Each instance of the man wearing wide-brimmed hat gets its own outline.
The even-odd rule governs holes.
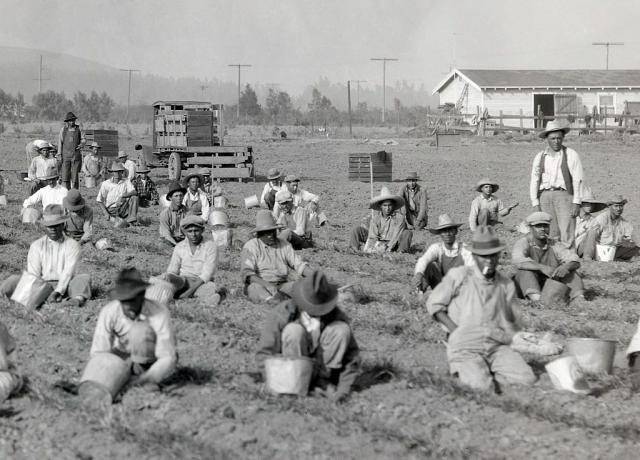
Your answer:
[[[139,271],[134,268],[126,268],[121,271],[115,281],[115,287],[108,292],[112,301],[106,304],[99,313],[90,353],[92,357],[102,353],[113,353],[129,363],[132,380],[129,384],[157,386],[175,371],[178,359],[174,335],[169,310],[164,306],[145,298],[145,292],[149,284],[143,280]]]
[[[430,245],[425,252],[418,260],[414,268],[413,287],[420,293],[424,293],[429,286],[433,289],[439,284],[444,276],[454,267],[473,264],[472,254],[461,242],[457,241],[458,230],[463,225],[460,223],[455,223],[448,214],[441,214],[438,219],[438,225],[433,228],[429,228],[429,232],[433,234],[439,235],[442,241]]]
[[[159,216],[159,232],[161,237],[164,242],[174,246],[185,238],[180,224],[187,214],[187,211],[183,204],[183,199],[187,189],[178,182],[174,182],[170,184],[168,192],[166,195],[166,200],[169,201],[169,206],[162,211]]]
[[[418,230],[424,229],[428,223],[428,207],[427,202],[428,198],[426,190],[418,184],[419,179],[417,172],[410,172],[405,178],[406,184],[402,189],[401,195],[404,200],[405,216],[408,225]]]
[[[35,207],[42,202],[43,209],[52,204],[63,205],[63,199],[67,196],[68,190],[58,183],[58,174],[55,166],[50,165],[49,169],[44,173],[46,174],[37,178],[44,185],[23,202],[23,208]]]
[[[313,272],[309,267],[295,252],[291,244],[277,238],[277,231],[281,228],[276,222],[271,212],[267,210],[259,210],[256,217],[255,237],[246,242],[241,252],[241,274],[245,287],[245,293],[254,303],[261,303],[276,299],[289,297],[294,283],[301,276],[307,276]]]
[[[496,384],[534,384],[536,377],[521,355],[509,347],[514,335],[519,329],[516,321],[515,304],[516,290],[513,282],[497,270],[501,252],[505,249],[492,226],[479,226],[473,234],[471,250],[475,264],[451,269],[432,293],[426,303],[429,313],[449,331],[447,351],[450,372],[458,377],[462,383],[476,389],[487,391],[492,390]]]
[[[282,175],[279,170],[275,168],[270,168],[267,173],[267,182],[264,187],[262,193],[260,197],[260,206],[269,210],[273,210],[276,202],[275,197],[276,193],[281,190],[282,184],[282,180],[281,182]]]
[[[27,258],[27,272],[40,278],[50,284],[53,289],[48,298],[48,302],[60,302],[67,295],[74,306],[80,306],[91,297],[90,274],[76,274],[75,270],[80,259],[80,243],[64,235],[64,226],[69,217],[65,213],[63,207],[57,204],[50,204],[44,210],[41,224],[44,228],[46,235],[33,242],[30,246]],[[20,275],[12,275],[0,287],[0,292],[10,297],[16,288],[21,277]]]
[[[608,210],[595,217],[592,221],[587,230],[587,235],[583,244],[583,259],[594,259],[596,256],[596,246],[599,245],[615,247],[615,251],[614,260],[628,260],[640,254],[640,250],[634,238],[634,229],[632,224],[622,217],[623,212],[628,200],[621,195],[617,194],[611,197],[607,202]]]
[[[292,194],[286,190],[279,190],[276,195],[276,201],[280,208],[280,213],[277,219],[277,224],[282,227],[279,238],[289,242],[295,250],[313,247],[312,233],[307,208],[294,206]]]
[[[476,191],[480,193],[472,202],[469,217],[469,223],[471,231],[475,231],[476,227],[480,225],[495,225],[499,223],[499,218],[507,216],[518,203],[506,208],[502,201],[494,196],[495,192],[500,188],[496,181],[486,178],[482,178],[476,185]]]
[[[149,207],[152,205],[158,205],[159,201],[159,195],[157,191],[156,185],[151,178],[148,177],[149,169],[146,165],[137,166],[136,170],[137,176],[131,181],[138,194],[139,206],[145,208]]]
[[[82,165],[82,171],[85,181],[85,187],[92,187],[96,185],[88,185],[88,183],[97,184],[105,172],[105,167],[102,160],[98,154],[101,148],[99,144],[94,141],[88,146],[90,147],[89,151],[84,157]]]
[[[311,384],[335,402],[341,400],[349,394],[359,371],[359,349],[349,323],[348,318],[338,306],[338,287],[330,283],[322,272],[317,271],[309,276],[298,281],[293,287],[292,298],[277,305],[263,324],[256,358],[260,367],[264,367],[264,361],[271,356],[280,355],[287,357],[312,357],[315,361],[314,378]]]
[[[113,220],[117,221],[117,218],[125,219],[127,223],[133,224],[137,222],[138,204],[138,198],[136,190],[131,182],[123,177],[125,170],[124,166],[120,163],[114,161],[109,170],[112,176],[111,178],[102,182],[96,199],[108,220]]]
[[[81,244],[90,243],[93,230],[93,211],[90,207],[86,205],[85,201],[78,190],[72,189],[63,200],[63,206],[67,211],[69,217],[65,223],[65,234],[79,242]]]
[[[123,150],[119,150],[117,157],[117,160],[122,163],[126,171],[124,177],[132,182],[136,176],[136,167],[137,167],[136,163],[128,158],[129,156],[127,152]]]
[[[82,155],[80,149],[81,145],[84,141],[79,127],[75,122],[77,118],[72,112],[68,112],[64,120],[65,124],[60,130],[58,142],[58,154],[61,160],[61,173],[63,185],[69,190],[72,186],[77,189],[79,186],[79,175],[82,163]]]
[[[549,121],[544,129],[539,136],[546,139],[548,145],[534,157],[530,185],[530,196],[532,205],[536,211],[544,211],[552,216],[550,236],[561,240],[569,245],[573,244],[575,232],[575,219],[579,214],[581,200],[583,179],[583,169],[579,155],[574,150],[563,145],[565,135],[569,132],[570,128],[558,120]]]
[[[587,232],[594,220],[593,214],[595,214],[607,208],[606,203],[596,200],[590,188],[585,186],[584,185],[580,214],[576,220],[576,224],[574,245],[577,253],[581,258],[584,253],[584,243],[586,239]]]
[[[534,212],[527,217],[526,221],[530,228],[529,234],[514,243],[512,254],[512,262],[518,270],[514,279],[520,296],[536,301],[540,301],[542,297],[542,291],[547,280],[551,279],[564,284],[570,289],[569,294],[570,299],[584,298],[584,286],[582,280],[576,271],[580,266],[579,256],[565,243],[549,238],[549,230],[552,216],[544,212]]]
[[[209,201],[205,192],[200,187],[203,182],[202,176],[198,173],[193,172],[187,175],[184,181],[186,192],[183,199],[183,204],[189,214],[201,216],[203,220],[208,221],[210,209]]]
[[[32,195],[40,189],[46,186],[48,183],[40,178],[47,175],[48,171],[53,170],[57,168],[57,163],[52,154],[56,148],[51,144],[44,140],[36,140],[31,142],[26,146],[29,156],[36,155],[31,161],[28,171],[28,177],[31,182],[31,187],[30,194]]]

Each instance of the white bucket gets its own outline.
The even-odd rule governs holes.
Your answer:
[[[7,206],[7,202],[6,195],[0,195],[0,206]]]
[[[167,306],[172,299],[176,291],[176,286],[169,281],[164,280],[159,277],[151,277],[149,280],[150,286],[148,286],[145,292],[145,298],[153,301],[161,305]]]
[[[227,207],[228,201],[226,197],[222,196],[218,196],[213,198],[214,209],[215,208],[219,208],[223,209]]]
[[[155,362],[156,358],[155,352],[156,342],[156,334],[147,321],[134,321],[126,336],[131,360],[133,363],[148,364]]]
[[[604,262],[610,262],[614,260],[616,251],[616,246],[604,245],[596,244],[596,260]]]
[[[221,225],[228,226],[229,222],[228,215],[223,211],[218,210],[214,210],[210,212],[208,220],[209,225],[213,226],[217,225]]]
[[[112,399],[114,398],[128,380],[130,375],[130,369],[129,364],[119,357],[109,352],[97,353],[92,356],[86,366],[80,380],[81,384],[85,382],[91,382],[104,389],[110,394]]]
[[[224,249],[230,247],[232,242],[232,229],[221,229],[219,230],[212,230],[212,238],[218,248]]]
[[[317,217],[318,226],[324,226],[327,222],[328,220],[324,212],[322,212],[318,214]]]
[[[23,209],[22,214],[22,223],[29,224],[34,224],[38,222],[41,216],[41,213],[37,208],[28,207]]]
[[[265,362],[266,386],[268,390],[276,394],[294,394],[302,396],[307,395],[313,371],[314,361],[306,357],[292,357],[274,356],[266,359]]]
[[[171,202],[170,201],[166,199],[166,195],[165,194],[161,194],[159,198],[159,204],[160,204],[162,208],[166,208],[170,206]]]
[[[41,278],[37,276],[25,271],[22,275],[11,297],[12,300],[28,308],[37,308],[43,304],[53,290],[52,286]]]
[[[252,195],[252,196],[244,198],[245,205],[247,209],[255,207],[259,207],[259,200],[257,196],[258,195]]]
[[[13,393],[19,390],[22,385],[22,379],[18,376],[7,371],[2,371],[0,374],[0,403],[1,403],[8,399],[11,395]]]
[[[548,363],[545,367],[553,385],[556,389],[569,391],[580,394],[588,394],[590,390],[584,378],[583,372],[574,356],[564,356]]]
[[[113,249],[113,246],[108,238],[102,238],[97,241],[96,241],[95,245],[96,249],[101,250],[106,250]]]
[[[608,340],[588,338],[568,338],[566,347],[567,353],[575,357],[579,365],[584,371],[594,373],[612,373],[616,347],[616,342],[612,340]]]
[[[84,184],[86,188],[92,188],[96,187],[96,178],[93,176],[84,176]]]

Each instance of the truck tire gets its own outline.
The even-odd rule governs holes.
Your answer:
[[[168,175],[170,180],[176,181],[180,181],[181,171],[182,168],[180,154],[176,152],[172,152],[169,157],[168,162]]]

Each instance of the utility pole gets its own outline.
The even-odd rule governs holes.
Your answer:
[[[131,85],[132,73],[135,72],[140,72],[140,70],[136,69],[118,69],[121,71],[128,72],[128,92],[127,107],[126,114],[125,123],[128,124],[128,120],[130,108]]]
[[[386,101],[386,65],[387,61],[397,61],[400,59],[392,58],[388,58],[385,57],[381,58],[370,58],[370,60],[375,61],[383,61],[383,102],[382,119],[382,123],[385,124]]]
[[[237,67],[238,71],[238,94],[237,115],[237,119],[239,122],[240,112],[240,108],[241,86],[241,68],[244,67],[251,67],[251,65],[245,64],[231,64],[227,66],[233,67]]]
[[[349,126],[349,131],[350,137],[353,137],[352,130],[352,119],[351,114],[352,116],[351,105],[351,81],[348,80],[347,84],[348,96],[348,106]]]
[[[38,84],[38,94],[43,92],[42,91],[42,82],[50,79],[48,78],[43,78],[43,57],[44,56],[40,55],[39,65],[38,80],[37,78]]]
[[[204,102],[204,93],[205,89],[209,88],[208,87],[207,85],[200,85],[201,93],[201,97],[203,100]]]
[[[624,45],[624,43],[622,42],[593,42],[592,45],[601,46],[605,46],[606,48],[606,70],[609,70],[609,47],[612,46]]]
[[[357,87],[356,98],[356,110],[358,107],[360,102],[359,99],[360,83],[368,82],[365,80],[351,80],[352,83],[356,83]]]

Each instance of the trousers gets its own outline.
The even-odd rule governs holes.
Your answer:
[[[360,250],[362,244],[365,244],[368,238],[368,230],[361,225],[353,226],[350,237],[350,247],[357,251]],[[411,230],[404,229],[401,234],[396,245],[390,252],[402,252],[404,253],[409,252],[411,245],[413,233]]]
[[[575,218],[571,216],[571,212],[573,204],[573,196],[563,190],[555,190],[553,191],[543,191],[540,196],[540,207],[542,211],[550,214],[552,218],[550,226],[549,237],[558,239],[570,245],[573,243],[575,236]]]
[[[247,286],[246,294],[253,303],[263,303],[273,297],[275,296],[262,285],[256,283],[252,283]],[[296,281],[287,281],[276,285],[277,289],[277,293],[275,295],[285,298],[289,298],[291,296],[292,288]]]
[[[351,339],[351,330],[348,324],[342,321],[334,321],[325,326],[321,333],[317,349],[312,350],[312,341],[310,335],[302,325],[296,322],[292,322],[287,324],[282,331],[281,339],[282,345],[282,356],[297,357],[303,356],[315,357],[322,373],[322,369],[340,369],[343,365],[344,356]]]
[[[598,242],[598,234],[597,229],[592,229],[587,232],[586,236],[579,246],[576,249],[579,256],[588,259],[596,259],[596,246]],[[640,255],[640,247],[636,246],[618,246],[615,253],[614,260],[628,260],[635,256]]]
[[[75,298],[80,297],[86,300],[91,298],[91,280],[89,274],[77,274],[72,277],[69,283],[66,293],[68,298]],[[22,275],[12,275],[4,281],[0,286],[0,293],[5,295],[10,298],[17,286],[20,280]]]
[[[81,158],[77,159],[63,159],[60,172],[63,185],[68,189],[70,189],[72,185],[74,189],[79,189],[79,174],[81,169],[82,163],[82,159]]]
[[[496,219],[494,219],[491,213],[488,209],[480,209],[477,216],[477,226],[493,226],[500,222]]]
[[[292,246],[294,250],[299,250],[313,247],[313,242],[310,232],[308,237],[306,236],[300,236],[290,229],[286,228],[281,231],[278,237],[284,241],[288,241]]]
[[[531,294],[540,294],[545,283],[548,278],[542,273],[538,271],[522,270],[517,270],[514,280],[517,288],[525,297]],[[583,295],[585,290],[583,282],[580,276],[574,271],[563,278],[557,280],[567,285],[570,289],[570,298],[574,298],[580,295]]]
[[[127,222],[132,223],[137,221],[138,205],[139,201],[136,195],[124,199],[122,205],[113,205],[108,208],[107,209],[110,215],[115,217],[119,217],[127,220]]]

